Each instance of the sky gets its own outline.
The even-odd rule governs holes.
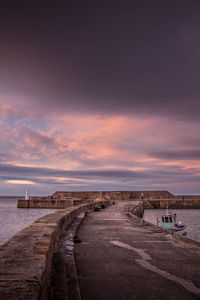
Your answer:
[[[49,195],[58,190],[66,191],[105,190],[168,190],[175,194],[200,194],[200,124],[199,120],[200,100],[200,0],[174,0],[162,1],[158,0],[72,1],[63,0],[55,1],[10,1],[1,2],[0,13],[0,195],[24,195],[27,187],[32,195]]]

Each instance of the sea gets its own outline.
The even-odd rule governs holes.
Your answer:
[[[17,202],[18,198],[23,199],[23,197],[5,197],[1,196],[0,199],[0,245],[2,245],[6,242],[19,231],[23,229],[32,223],[39,218],[56,210],[54,209],[30,209],[32,208],[24,209],[17,209]],[[200,242],[200,209],[180,209],[172,211],[177,213],[177,219],[187,224],[186,232],[187,234],[186,236],[192,239]],[[144,212],[144,219],[156,225],[157,221],[157,217],[160,217],[166,211],[161,209],[146,209]]]
[[[177,214],[177,221],[181,221],[187,225],[187,228],[183,231],[181,231],[177,234],[181,234],[184,233],[185,236],[189,238],[196,241],[200,242],[200,209],[173,209],[171,211]],[[167,211],[164,209],[145,209],[143,218],[147,221],[153,224],[157,225],[157,217],[159,218]]]
[[[0,245],[3,245],[5,243],[13,236],[19,231],[23,229],[32,223],[39,218],[45,215],[54,211],[56,210],[54,209],[34,209],[28,208],[18,209],[17,206],[17,201],[18,199],[22,199],[25,197],[2,197],[1,195],[0,200]]]

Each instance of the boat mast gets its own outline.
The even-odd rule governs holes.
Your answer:
[[[167,201],[166,208],[166,215],[169,215],[168,204],[168,203]]]

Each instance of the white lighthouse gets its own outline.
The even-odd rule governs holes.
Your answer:
[[[27,189],[26,188],[25,199],[25,200],[29,200],[30,198],[29,194],[29,190]]]

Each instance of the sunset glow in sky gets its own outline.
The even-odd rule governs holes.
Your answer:
[[[199,120],[200,102],[200,41],[199,37],[200,23],[200,1],[147,1],[103,1],[87,1],[59,1],[54,4],[36,1],[19,1],[11,7],[5,5],[0,12],[0,195],[23,195],[28,187],[33,195],[42,195],[51,194],[57,190],[144,190],[165,189],[177,194],[186,193],[200,194],[200,124]]]

